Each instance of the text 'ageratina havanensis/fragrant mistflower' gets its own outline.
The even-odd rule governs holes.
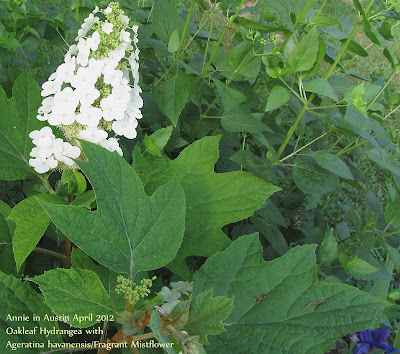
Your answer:
[[[65,56],[64,61],[42,86],[41,94],[44,98],[41,106],[38,111],[37,119],[48,122],[49,126],[33,131],[29,135],[35,145],[30,154],[29,164],[39,173],[45,173],[52,169],[72,169],[76,167],[72,159],[82,157],[78,139],[82,139],[102,146],[111,151],[116,151],[122,155],[117,136],[122,136],[133,140],[136,136],[137,120],[142,118],[141,110],[143,102],[140,96],[141,90],[138,84],[139,76],[137,26],[129,27],[129,19],[120,8],[118,3],[111,3],[105,10],[99,10],[98,6],[84,21],[76,38],[77,44],[72,45]],[[56,127],[64,133],[65,139],[57,138],[50,126]]]

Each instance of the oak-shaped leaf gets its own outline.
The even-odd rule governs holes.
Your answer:
[[[186,215],[186,225],[185,236],[180,249],[176,258],[169,266],[174,272],[186,278],[191,278],[185,262],[187,256],[196,255],[209,257],[219,250],[225,249],[232,241],[220,230],[224,226],[248,218],[264,203],[267,198],[281,189],[244,171],[239,171],[224,173],[215,173],[214,166],[219,157],[219,144],[220,136],[210,136],[197,141],[185,149],[176,159],[169,162],[175,178],[180,181],[185,193],[187,210]]]
[[[201,268],[194,275],[193,294],[194,298],[207,289],[214,289],[214,296],[226,296],[234,298],[234,307],[228,318],[224,322],[227,331],[209,338],[211,345],[205,349],[211,353],[324,353],[334,346],[334,340],[344,335],[369,328],[377,311],[386,306],[386,302],[351,286],[318,281],[315,252],[316,245],[299,246],[288,251],[285,255],[270,262],[264,262],[262,255],[262,249],[257,234],[241,237],[235,241],[224,251],[209,258]]]
[[[78,207],[71,206],[55,205],[40,201],[46,211],[56,226],[81,249],[95,260],[116,272],[128,274],[132,277],[140,271],[156,269],[161,267],[173,260],[182,241],[185,222],[185,202],[183,190],[178,181],[174,180],[162,186],[150,197],[146,195],[141,180],[131,167],[118,153],[110,152],[100,146],[82,141],[82,147],[88,162],[76,161],[92,185],[96,195],[97,203],[97,211],[91,211]]]

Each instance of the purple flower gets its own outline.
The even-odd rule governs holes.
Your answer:
[[[385,342],[389,335],[390,331],[390,327],[385,327],[374,330],[368,329],[363,331],[354,333],[349,336],[357,344],[353,350],[353,354],[366,354],[370,352],[374,348],[378,348],[384,350],[386,353],[399,352],[399,350],[391,346]]]

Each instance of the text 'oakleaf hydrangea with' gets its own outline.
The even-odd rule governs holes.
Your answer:
[[[84,21],[76,38],[77,44],[72,45],[65,56],[64,61],[42,86],[41,96],[45,97],[38,111],[37,119],[48,122],[50,126],[58,127],[64,134],[66,141],[56,137],[51,127],[47,126],[39,130],[32,131],[29,135],[35,145],[30,154],[29,164],[39,173],[45,173],[52,169],[72,169],[77,168],[72,159],[80,157],[82,153],[78,139],[82,139],[102,146],[111,151],[116,151],[122,155],[117,136],[122,136],[133,140],[136,136],[137,120],[142,118],[141,110],[143,102],[140,96],[141,90],[138,84],[139,76],[137,26],[129,27],[129,19],[119,7],[119,3],[112,3],[103,11],[97,7]]]

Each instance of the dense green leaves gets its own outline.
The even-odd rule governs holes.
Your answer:
[[[283,256],[270,262],[265,262],[262,257],[262,252],[257,235],[242,236],[223,252],[215,255],[208,260],[194,276],[194,297],[207,289],[214,289],[214,296],[234,296],[234,307],[230,315],[225,321],[226,332],[220,334],[211,340],[210,352],[267,353],[282,353],[291,352],[304,353],[309,352],[322,353],[333,347],[335,339],[354,331],[362,330],[369,326],[376,312],[385,306],[385,302],[347,285],[322,283],[316,280],[315,245],[296,247]]]
[[[159,188],[150,199],[145,193],[141,181],[133,169],[116,153],[112,153],[101,147],[82,141],[82,146],[89,162],[78,162],[80,166],[93,186],[97,197],[98,209],[94,212],[71,206],[58,206],[47,203],[41,202],[44,208],[58,228],[78,246],[97,261],[115,271],[133,275],[140,271],[158,268],[170,262],[174,257],[181,243],[184,229],[185,209],[184,195],[182,189],[177,181],[173,181]]]
[[[82,328],[98,323],[97,316],[114,314],[113,305],[99,278],[93,271],[76,268],[68,269],[57,268],[29,280],[38,283],[47,303],[57,316],[65,315],[69,316],[68,323],[75,327]]]
[[[22,333],[10,335],[5,332],[8,327],[18,332],[18,327],[23,327],[28,331],[33,331],[35,327],[51,330],[54,328],[58,330],[58,322],[50,319],[53,314],[51,310],[44,302],[43,297],[34,290],[27,284],[22,282],[11,275],[7,275],[0,271],[0,296],[2,300],[2,306],[0,306],[0,335],[1,349],[2,353],[16,353],[9,347],[5,347],[9,340],[12,343],[27,343],[33,340],[38,343],[45,343],[49,340],[54,343],[60,342],[59,335],[51,334],[47,337],[37,329],[35,334]],[[25,349],[22,346],[17,353],[40,353],[41,351],[35,348]],[[13,316],[27,316],[27,321],[6,319],[8,315]],[[36,321],[33,318],[33,314],[37,315]],[[46,315],[50,317],[46,321],[45,317]]]
[[[44,123],[36,119],[37,111],[41,103],[40,88],[31,75],[24,71],[15,82],[13,89],[13,96],[11,100],[8,99],[4,90],[0,88],[0,118],[0,179],[13,180],[27,178],[32,178],[36,176],[33,168],[28,165],[29,155],[33,145],[28,135],[33,130],[42,128]]]

